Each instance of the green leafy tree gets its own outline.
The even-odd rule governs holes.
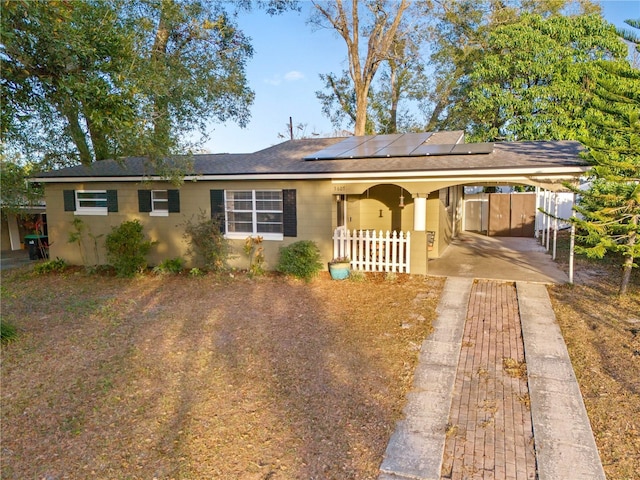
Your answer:
[[[640,35],[636,31],[625,28],[618,28],[618,33],[624,40],[630,43],[634,47],[632,64],[634,68],[640,68]],[[624,21],[630,28],[640,31],[640,19],[629,19]]]
[[[435,7],[424,13],[431,17],[432,21],[429,29],[431,38],[430,64],[433,69],[433,85],[428,93],[431,101],[429,112],[429,119],[425,127],[427,131],[442,129],[465,129],[470,115],[475,111],[469,106],[468,92],[471,76],[486,54],[491,54],[489,38],[498,29],[517,22],[525,13],[541,15],[544,19],[562,15],[570,16],[600,13],[600,6],[591,0],[516,0],[508,2],[489,0],[458,0],[452,2],[438,1],[433,3]]]
[[[248,119],[253,96],[245,76],[245,65],[253,53],[248,38],[237,28],[231,8],[250,8],[253,3],[246,1],[231,3],[201,0],[87,0],[76,2],[35,0],[31,1],[2,1],[0,57],[3,74],[0,82],[3,104],[1,131],[3,140],[20,150],[26,157],[46,160],[45,168],[79,162],[87,164],[97,160],[133,155],[145,155],[157,160],[170,153],[183,152],[193,145],[183,139],[197,129],[204,136],[206,122],[234,120],[243,127]],[[291,0],[270,0],[257,3],[271,14],[296,5]]]
[[[638,236],[640,232],[640,70],[632,68],[625,62],[600,62],[601,76],[597,83],[591,105],[586,119],[589,126],[588,133],[581,139],[588,149],[586,158],[594,165],[591,171],[592,183],[590,189],[580,193],[580,200],[575,209],[582,215],[574,220],[579,228],[577,251],[594,258],[601,258],[608,252],[617,252],[624,258],[619,294],[623,295],[627,292],[632,270],[640,253],[640,242]]]
[[[41,187],[27,182],[27,178],[34,172],[35,166],[30,164],[24,165],[16,161],[6,160],[2,154],[0,162],[0,195],[3,211],[18,214],[23,207],[36,205],[42,200],[43,192]]]
[[[452,108],[463,111],[468,118],[467,130],[475,141],[511,140],[574,139],[586,134],[585,110],[591,98],[597,60],[604,59],[625,59],[628,47],[618,38],[614,27],[597,15],[543,17],[526,14],[519,21],[497,28],[489,37],[485,53],[473,72],[462,83],[460,87],[468,101],[458,103]]]

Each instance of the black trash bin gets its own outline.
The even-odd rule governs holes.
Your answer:
[[[35,234],[25,235],[25,243],[28,247],[29,255],[29,260],[36,260],[42,258],[47,258],[48,236]]]

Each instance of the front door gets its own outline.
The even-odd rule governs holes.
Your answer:
[[[336,210],[337,214],[336,223],[337,227],[346,227],[346,215],[347,217],[346,210],[347,208],[346,195],[339,195],[337,198],[337,208]]]

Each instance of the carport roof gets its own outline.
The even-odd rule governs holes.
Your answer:
[[[395,174],[417,172],[424,176],[437,175],[452,171],[472,173],[479,170],[500,173],[525,170],[532,173],[544,173],[559,169],[565,170],[585,171],[589,166],[579,155],[583,147],[578,141],[544,141],[495,143],[490,153],[381,157],[325,159],[313,159],[314,154],[346,139],[342,138],[318,138],[287,141],[260,151],[248,154],[200,154],[175,157],[175,163],[186,165],[187,178],[197,178],[201,179],[239,176],[257,178],[331,178],[351,174],[358,176],[369,174]],[[157,177],[159,174],[148,160],[142,157],[132,157],[119,162],[111,160],[98,161],[90,166],[77,166],[43,173],[31,178],[34,182],[93,181],[126,181]],[[428,143],[443,144],[453,144],[462,132],[436,132],[430,138]]]

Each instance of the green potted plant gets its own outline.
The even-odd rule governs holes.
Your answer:
[[[340,280],[345,279],[349,276],[351,267],[350,263],[350,259],[347,257],[339,257],[332,259],[329,263],[329,271],[332,279],[336,280]]]

